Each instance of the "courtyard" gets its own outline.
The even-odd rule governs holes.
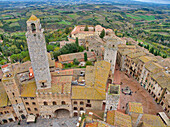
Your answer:
[[[143,107],[143,108],[144,113],[148,114],[152,114],[155,115],[159,112],[161,112],[163,111],[162,107],[155,102],[153,98],[148,92],[147,90],[146,90],[132,77],[129,78],[126,74],[125,76],[125,72],[120,72],[118,66],[116,66],[115,73],[114,78],[115,76],[114,83],[117,84],[121,84],[120,88],[122,89],[126,89],[128,87],[131,91],[132,92],[131,95],[125,94],[121,91],[120,94],[120,101],[118,109],[122,111],[125,111],[126,107],[126,105],[129,101],[134,102],[138,102],[142,103]]]

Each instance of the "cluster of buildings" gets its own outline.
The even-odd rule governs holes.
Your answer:
[[[159,116],[148,114],[143,113],[143,107],[141,103],[131,102],[130,101],[127,105],[126,111],[124,112],[117,110],[111,110],[107,112],[107,116],[106,121],[103,121],[101,117],[97,114],[93,112],[90,112],[90,111],[85,114],[82,114],[80,118],[79,116],[79,122],[77,123],[77,127],[166,127],[166,126],[163,122]]]
[[[85,68],[74,69],[60,70],[56,71],[56,65],[55,61],[51,59],[50,55],[47,53],[46,48],[45,40],[39,19],[33,15],[32,15],[27,22],[27,31],[26,35],[28,46],[31,62],[9,64],[2,67],[3,75],[1,78],[0,104],[0,123],[2,124],[7,123],[12,121],[21,120],[28,118],[33,115],[37,117],[40,116],[44,118],[48,118],[55,117],[59,118],[62,117],[68,117],[79,116],[81,111],[83,112],[89,109],[105,110],[105,107],[112,109],[116,109],[117,104],[108,106],[110,102],[107,103],[106,99],[106,95],[108,91],[108,80],[112,78],[112,72],[110,68],[111,67],[110,63],[103,60],[95,63],[94,66],[88,66]],[[71,61],[78,56],[78,60],[83,59],[83,53],[77,53],[73,54],[59,56],[59,62],[63,63]],[[116,95],[115,99],[118,104],[119,101],[118,93],[114,91],[116,90],[120,91],[118,86],[112,86],[109,88],[114,90],[111,92],[112,96]],[[94,59],[94,52],[87,52],[88,59]]]
[[[131,76],[139,82],[141,86],[142,86],[149,92],[156,102],[156,103],[161,105],[164,111],[170,116],[169,109],[170,111],[170,98],[169,100],[170,92],[170,60],[169,58],[163,59],[158,56],[159,57],[156,57],[151,54],[144,51],[143,50],[142,48],[134,45],[119,45],[118,48],[119,48],[117,56],[117,62],[123,72],[124,71],[129,76]]]
[[[68,54],[62,55],[58,57],[58,62],[52,61],[50,54],[47,53],[45,39],[43,33],[43,29],[41,28],[40,21],[36,16],[32,15],[27,22],[27,30],[26,37],[31,61],[23,63],[17,63],[1,66],[3,74],[0,78],[0,123],[2,124],[18,120],[28,119],[32,118],[31,116],[47,118],[53,118],[51,117],[61,118],[77,116],[81,116],[86,112],[92,110],[103,111],[103,118],[99,120],[93,120],[93,113],[89,112],[84,117],[80,118],[78,125],[80,127],[86,124],[87,127],[98,127],[101,123],[104,127],[117,126],[136,126],[142,123],[150,126],[151,122],[147,122],[148,119],[151,120],[149,114],[143,114],[143,109],[141,104],[131,102],[127,106],[126,114],[117,110],[119,104],[120,92],[120,84],[113,84],[113,78],[116,62],[121,68],[121,70],[126,72],[128,76],[132,76],[137,79],[146,90],[155,98],[156,102],[161,104],[166,112],[169,113],[169,104],[168,100],[169,92],[169,80],[168,67],[165,72],[165,66],[161,66],[158,60],[137,49],[138,47],[131,45],[126,45],[125,41],[115,36],[112,30],[104,28],[100,26],[89,26],[89,31],[84,31],[85,26],[77,26],[71,33],[70,37],[82,39],[81,44],[89,51],[86,51],[88,60],[94,61],[94,66],[86,66],[86,68],[79,68],[62,70],[62,64],[72,62],[75,58],[80,61],[84,61],[84,52]],[[103,29],[106,31],[106,35],[104,39],[99,38],[100,33]],[[156,123],[162,125],[161,120],[156,116],[152,116],[158,119]],[[65,41],[62,46],[67,43]]]

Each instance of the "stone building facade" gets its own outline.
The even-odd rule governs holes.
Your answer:
[[[160,104],[169,117],[169,111],[168,104],[169,106],[169,101],[167,98],[169,95],[169,86],[170,76],[168,72],[169,71],[166,71],[169,65],[167,65],[168,61],[167,59],[166,62],[167,63],[162,64],[166,66],[162,66],[160,63],[160,58],[158,58],[148,53],[144,52],[138,46],[138,51],[133,50],[131,51],[126,50],[126,48],[123,49],[124,46],[121,46],[121,49],[118,50],[118,57],[117,61],[120,68],[123,71],[129,76],[131,76],[135,78],[140,84],[142,86],[147,90],[154,99],[158,105],[159,104]]]
[[[10,101],[15,112],[18,119],[25,119],[27,114],[25,107],[20,96],[19,90],[19,86],[20,84],[17,78],[15,73],[7,72],[9,73],[5,73],[2,80],[3,85]]]
[[[40,20],[35,16],[33,14],[27,22],[27,31],[26,35],[29,52],[31,61],[32,67],[34,71],[35,79],[37,87],[37,89],[51,88],[51,77],[49,67],[47,52],[45,40],[45,38],[43,34],[43,30],[44,31],[41,27]]]
[[[109,84],[108,92],[106,94],[106,103],[104,115],[104,121],[106,121],[106,116],[107,112],[113,110],[117,110],[120,96],[120,85],[117,85]]]
[[[112,74],[114,74],[114,72],[116,64],[117,54],[118,46],[119,44],[123,44],[123,41],[117,37],[113,36],[106,36],[104,39],[104,40],[106,43],[106,45],[104,55],[104,60],[112,64],[111,65]]]

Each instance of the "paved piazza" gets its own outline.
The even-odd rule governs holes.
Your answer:
[[[21,121],[21,123],[22,124],[18,125],[18,122],[13,122],[2,125],[0,126],[3,127],[75,127],[78,121],[78,118],[76,117],[72,117],[74,118],[67,118],[55,119],[57,118],[53,119],[55,118],[49,119],[44,119],[38,118],[36,123],[33,123],[27,124],[25,120]]]
[[[122,82],[123,84],[121,85],[121,89],[125,89],[127,86],[131,89],[132,93],[132,95],[126,95],[121,92],[123,91],[119,92],[122,94],[120,94],[120,98],[119,109],[123,111],[125,111],[126,107],[126,105],[129,101],[134,102],[138,102],[142,103],[144,111],[144,113],[148,114],[152,114],[155,115],[159,112],[163,112],[163,110],[161,106],[156,103],[152,97],[148,92],[148,91],[143,88],[133,77],[128,78],[128,76],[124,74],[126,73],[124,72],[119,71],[119,69],[116,65],[115,74],[116,79],[114,81],[115,83]]]

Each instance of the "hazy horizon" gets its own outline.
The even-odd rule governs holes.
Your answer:
[[[146,2],[146,3],[156,3],[156,4],[170,4],[170,0],[130,0],[130,1],[139,1],[139,2]],[[35,1],[43,1],[46,2],[49,1],[49,0],[0,0],[0,1],[32,1],[32,2],[35,2]],[[117,2],[117,1],[123,2],[122,0],[110,0],[111,2],[114,2],[114,1]],[[61,0],[50,0],[50,1],[61,1]],[[72,1],[81,1],[81,0],[72,0]],[[65,2],[66,0],[64,0]],[[104,0],[102,0],[103,2]],[[98,1],[99,2],[100,0]],[[109,1],[109,0],[106,1]],[[83,0],[82,0],[83,1]]]

